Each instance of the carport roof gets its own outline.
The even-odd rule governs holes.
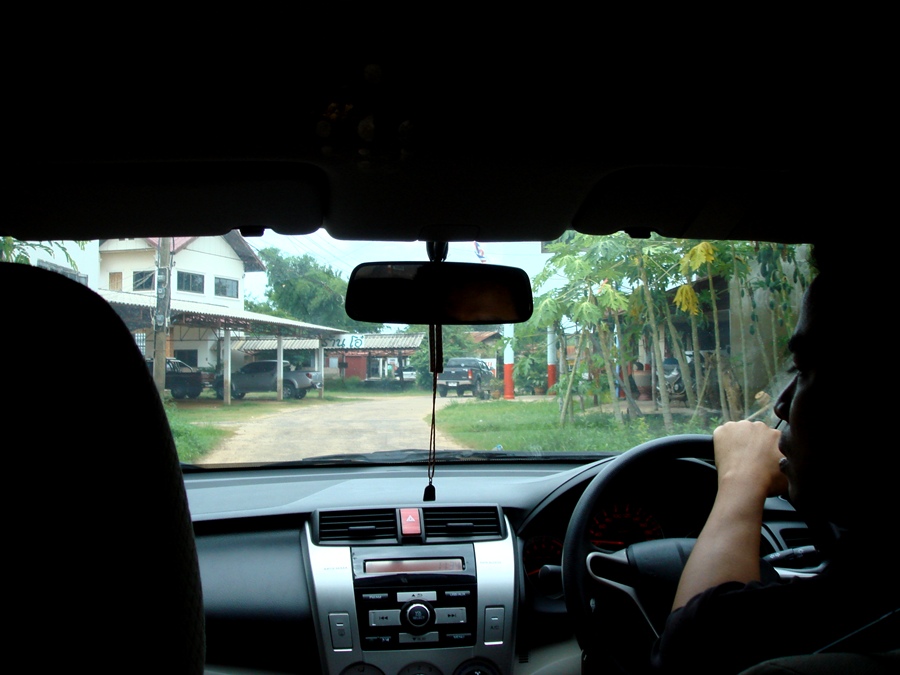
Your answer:
[[[170,305],[170,320],[172,325],[194,326],[218,329],[226,328],[285,336],[298,336],[312,338],[325,338],[345,333],[345,329],[332,328],[248,311],[230,309],[226,307],[200,302],[172,299]],[[119,314],[132,331],[152,326],[152,314],[156,308],[156,296],[101,289],[97,291]]]
[[[418,349],[425,337],[425,333],[412,333],[382,334],[378,333],[350,334],[342,331],[340,335],[324,336],[324,349],[328,351],[351,352],[374,352]],[[276,337],[259,337],[236,340],[231,343],[233,349],[249,352],[272,350],[276,349]],[[291,338],[282,340],[282,349],[289,350],[316,349],[319,345],[316,339]]]

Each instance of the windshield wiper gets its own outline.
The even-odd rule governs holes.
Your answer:
[[[426,450],[385,450],[366,453],[341,453],[303,458],[296,463],[305,464],[415,464],[427,462],[428,454]]]
[[[553,462],[587,462],[608,456],[612,453],[559,452],[545,453],[538,452],[510,452],[499,450],[438,450],[436,457],[437,463],[469,462],[499,462],[508,461]],[[424,450],[385,450],[368,453],[344,453],[306,458],[298,461],[299,463],[322,464],[360,463],[373,464],[412,464],[427,463],[428,452]]]
[[[366,453],[339,453],[278,462],[270,462],[255,464],[218,465],[209,467],[181,462],[182,471],[188,473],[234,469],[258,468],[263,469],[298,466],[383,465],[415,465],[426,464],[428,460],[428,450],[408,449],[406,450],[385,450]],[[477,462],[482,463],[524,461],[535,463],[585,463],[608,457],[616,453],[556,452],[549,453],[533,452],[510,452],[499,450],[438,450],[436,460],[438,464]]]

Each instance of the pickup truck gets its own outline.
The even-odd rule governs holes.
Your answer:
[[[277,359],[256,361],[245,364],[242,368],[231,375],[231,397],[242,400],[247,392],[272,392],[277,391],[277,380],[276,375]],[[299,399],[304,398],[310,389],[319,388],[320,384],[316,382],[316,376],[312,373],[296,370],[292,370],[292,366],[286,362],[282,362],[283,370],[283,398],[288,399],[294,398]],[[224,376],[220,374],[215,377],[213,385],[217,398],[224,399]]]
[[[176,399],[195,398],[199,397],[205,387],[204,373],[180,360],[172,358],[166,358],[165,384],[164,388],[170,390],[172,397]],[[151,373],[153,372],[154,362],[152,358],[144,359]]]
[[[468,390],[475,398],[488,398],[490,394],[490,383],[494,375],[486,362],[472,357],[449,358],[443,368],[443,372],[438,375],[438,392],[441,397],[446,397],[450,390],[455,390],[458,396],[463,396]]]

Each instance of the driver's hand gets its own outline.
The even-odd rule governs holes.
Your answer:
[[[787,477],[780,471],[779,463],[783,456],[777,447],[781,433],[762,422],[745,421],[728,422],[718,427],[713,434],[716,466],[719,474],[719,485],[728,484],[730,489],[755,490],[765,491],[765,496],[775,496],[785,494],[788,488]]]
[[[712,433],[718,476],[718,491],[708,519],[699,535],[682,574],[672,609],[682,607],[693,597],[711,587],[730,581],[746,583],[760,579],[759,546],[765,498],[786,493],[787,482],[778,465],[783,456],[777,447],[781,433],[761,422],[727,422]]]

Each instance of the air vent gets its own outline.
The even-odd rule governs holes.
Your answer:
[[[424,528],[428,542],[440,538],[493,539],[502,537],[502,528],[499,509],[495,506],[479,507],[424,508]]]
[[[394,509],[370,509],[350,511],[322,511],[318,513],[318,539],[320,543],[351,541],[396,540],[397,534],[396,513]]]

